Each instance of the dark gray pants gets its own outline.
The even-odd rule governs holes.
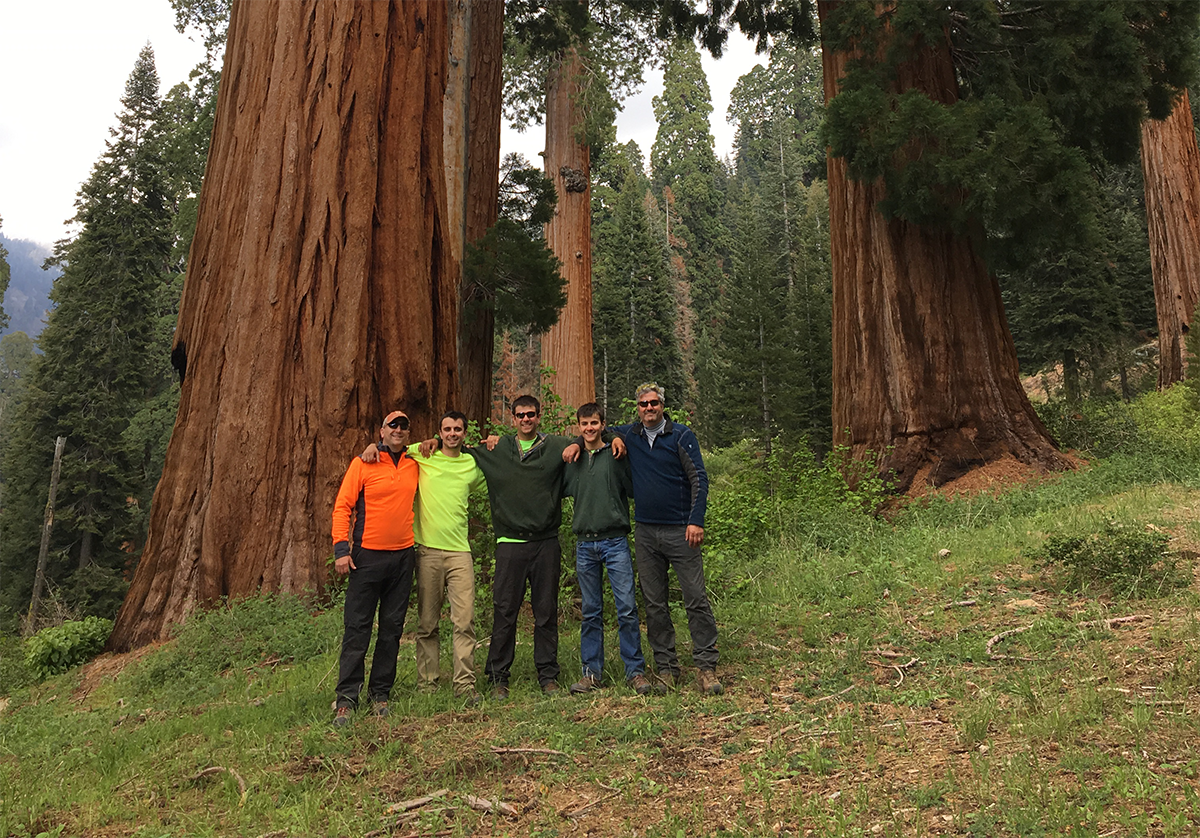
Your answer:
[[[678,673],[680,668],[676,651],[676,638],[668,601],[668,567],[674,568],[681,587],[693,646],[693,661],[699,669],[713,669],[718,662],[717,627],[707,595],[701,550],[688,545],[685,538],[686,526],[655,525],[637,522],[635,532],[635,557],[646,613],[647,635],[657,671]]]
[[[493,592],[493,629],[484,673],[493,684],[507,684],[515,654],[518,615],[525,598],[527,583],[534,619],[534,660],[540,685],[555,681],[559,675],[557,610],[561,567],[561,547],[556,536],[550,539],[520,543],[502,542],[496,544]]]
[[[365,658],[370,642],[372,627],[378,609],[378,628],[368,688],[368,697],[373,702],[386,702],[389,698],[396,674],[399,643],[410,599],[415,561],[414,547],[396,551],[379,551],[360,548],[353,552],[356,568],[350,572],[344,608],[344,632],[339,667],[339,682],[336,689],[337,707],[357,707],[364,680]]]

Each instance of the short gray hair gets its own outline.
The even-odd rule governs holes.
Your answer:
[[[640,398],[643,394],[649,392],[655,392],[663,404],[665,404],[665,391],[660,385],[654,382],[647,382],[638,386],[635,391],[635,400]]]

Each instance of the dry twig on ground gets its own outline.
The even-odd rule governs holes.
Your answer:
[[[245,803],[247,792],[246,783],[238,773],[232,769],[222,766],[212,766],[199,772],[189,779],[192,783],[205,777],[220,773],[226,773],[233,777],[238,786],[240,794],[239,806]]]
[[[405,812],[422,807],[448,794],[449,788],[444,788],[424,796],[392,804],[385,809],[385,814],[392,814],[401,812]]]
[[[1024,661],[1035,661],[1036,658],[1009,655],[997,653],[992,650],[995,644],[1008,637],[1025,632],[1033,628],[1033,624],[1009,630],[997,634],[988,640],[985,647],[988,657],[994,660],[1008,659],[1012,659]]]
[[[467,795],[465,799],[468,805],[472,808],[489,814],[493,814],[497,813],[512,817],[517,816],[518,812],[514,807],[499,800],[493,801],[471,795]]]

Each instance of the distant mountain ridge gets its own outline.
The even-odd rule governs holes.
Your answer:
[[[3,301],[4,310],[10,317],[9,326],[0,335],[22,330],[34,338],[40,334],[50,307],[49,295],[53,282],[62,272],[58,267],[42,271],[42,265],[52,252],[51,247],[30,240],[9,238],[0,233],[0,242],[8,252],[7,259],[11,269],[11,279]]]

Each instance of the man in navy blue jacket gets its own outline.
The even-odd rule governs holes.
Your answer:
[[[687,426],[674,422],[666,416],[663,388],[651,383],[636,388],[639,423],[614,428],[625,440],[632,473],[635,513],[635,548],[637,567],[646,611],[647,637],[652,649],[661,693],[678,685],[680,667],[676,652],[675,633],[668,602],[668,567],[674,568],[682,590],[693,647],[693,659],[699,670],[698,687],[706,694],[715,695],[724,692],[714,670],[718,661],[716,622],[707,596],[701,549],[709,484],[696,436]]]

